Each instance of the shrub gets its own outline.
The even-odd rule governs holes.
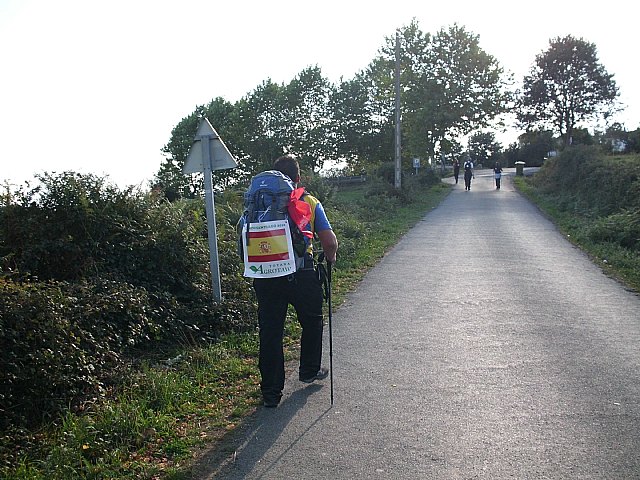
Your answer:
[[[640,249],[640,159],[636,156],[607,156],[594,147],[573,147],[563,151],[559,157],[549,159],[537,174],[529,181],[559,210],[571,213],[576,220],[574,225],[585,225],[579,229],[593,244],[608,245],[612,248],[626,249],[630,256]]]
[[[118,357],[110,358],[108,352],[113,351],[108,340],[95,340],[98,336],[86,331],[72,316],[73,310],[78,310],[76,293],[69,285],[52,283],[21,283],[0,281],[0,378],[0,415],[2,426],[32,424],[67,404],[69,400],[101,385],[97,373],[106,367],[105,363]]]
[[[96,176],[65,173],[57,176],[43,175],[35,188],[17,192],[14,203],[0,208],[0,414],[3,424],[31,424],[69,404],[78,404],[84,396],[98,394],[117,372],[141,351],[179,344],[195,344],[212,341],[224,333],[254,329],[256,310],[249,283],[241,275],[239,260],[235,252],[235,236],[226,219],[234,216],[233,201],[221,209],[223,220],[218,243],[223,302],[213,303],[205,216],[202,200],[186,200],[170,203],[159,197],[130,190],[120,191]]]
[[[566,150],[558,157],[549,159],[534,178],[533,183],[543,193],[556,197],[559,206],[564,209],[587,215],[599,216],[612,214],[623,208],[640,208],[640,162],[632,158],[604,156],[596,147],[574,147]]]
[[[19,194],[20,202],[0,210],[0,253],[5,271],[30,276],[37,276],[40,280],[76,281],[94,277],[109,278],[156,291],[168,291],[178,296],[190,293],[193,284],[208,273],[201,259],[208,256],[206,241],[202,241],[205,224],[202,202],[194,201],[167,202],[156,196],[131,190],[119,191],[99,177],[66,172],[58,176],[45,175],[38,177],[41,183],[34,189]]]
[[[325,206],[331,204],[336,192],[336,187],[331,185],[326,179],[319,175],[312,172],[303,172],[301,180],[301,186],[304,186],[309,193],[314,196]]]
[[[640,209],[630,210],[600,218],[591,225],[587,233],[590,240],[599,243],[613,243],[636,252],[640,252]]]

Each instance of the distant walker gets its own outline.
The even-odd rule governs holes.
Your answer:
[[[473,162],[469,159],[467,159],[464,164],[464,172],[465,190],[470,190],[471,186],[471,182],[472,178],[476,178],[474,176],[474,167]]]

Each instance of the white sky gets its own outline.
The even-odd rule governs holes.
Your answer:
[[[169,141],[172,128],[197,107],[219,96],[233,103],[269,78],[278,83],[288,82],[307,66],[318,65],[331,82],[348,79],[369,64],[386,38],[416,17],[423,32],[433,33],[456,22],[480,37],[480,46],[495,58],[520,81],[532,65],[537,54],[547,50],[550,38],[572,34],[596,45],[601,63],[617,82],[626,111],[617,118],[629,131],[640,127],[640,96],[638,77],[640,68],[633,53],[637,44],[637,15],[631,11],[632,1],[614,0],[608,2],[541,0],[526,2],[450,0],[440,2],[395,0],[391,2],[340,0],[305,2],[298,0],[172,0],[0,0],[0,184],[17,184],[32,178],[35,173],[73,171],[106,175],[120,186],[141,184],[145,188],[164,160],[160,150]],[[516,139],[517,131],[499,139],[505,147]]]

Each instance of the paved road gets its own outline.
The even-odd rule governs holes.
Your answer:
[[[227,439],[225,451],[210,452],[198,465],[196,478],[249,479],[640,479],[640,298],[606,276],[560,234],[549,221],[513,189],[510,178],[503,178],[503,189],[495,191],[491,178],[478,172],[470,193],[460,183],[439,207],[431,212],[374,268],[333,317],[335,406],[329,404],[329,383],[307,386],[298,382],[293,371],[289,377],[283,402],[277,410],[259,408],[244,427]]]

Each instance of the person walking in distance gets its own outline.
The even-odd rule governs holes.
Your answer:
[[[464,172],[465,190],[470,190],[472,177],[473,179],[474,177],[474,168],[473,163],[468,157],[464,164]]]
[[[259,368],[261,376],[261,390],[265,407],[277,407],[281,399],[285,381],[285,371],[283,347],[283,338],[286,315],[289,303],[294,307],[298,320],[302,327],[299,369],[299,381],[309,383],[326,378],[330,370],[321,366],[323,326],[323,289],[314,266],[313,253],[313,242],[310,241],[301,263],[294,274],[273,278],[255,278],[253,286],[258,300],[259,345]],[[305,192],[301,199],[311,206],[311,219],[307,227],[319,240],[328,263],[335,264],[338,242],[325,213],[323,206],[316,198]],[[298,161],[293,156],[283,156],[274,161],[273,168],[287,176],[297,185],[300,181],[300,169]]]
[[[500,189],[501,181],[502,168],[499,162],[496,162],[493,171],[494,169],[494,175],[495,179],[496,189]]]
[[[456,159],[455,158],[453,165],[453,169],[455,181],[456,184],[458,184],[459,175],[460,169],[460,164],[458,160]]]

